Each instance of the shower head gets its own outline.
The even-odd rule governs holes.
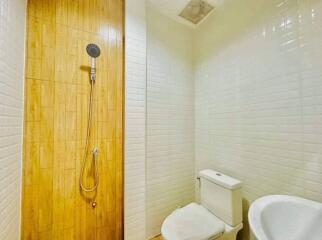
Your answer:
[[[91,44],[93,43],[87,45],[86,50],[89,56],[93,57],[91,58],[96,58],[100,56],[100,48],[95,44]]]
[[[96,58],[100,56],[100,49],[96,44],[92,44],[92,43],[87,45],[86,50],[88,54],[91,58],[91,70],[90,74],[91,82],[94,83],[96,79]]]

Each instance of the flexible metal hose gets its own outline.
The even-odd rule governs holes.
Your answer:
[[[79,182],[81,189],[85,192],[92,192],[96,190],[99,184],[99,176],[97,160],[98,151],[95,147],[92,152],[93,161],[94,165],[95,176],[94,177],[94,186],[92,187],[85,187],[83,183],[83,179],[87,157],[87,155],[89,144],[89,140],[91,135],[92,121],[92,110],[93,106],[94,90],[94,85],[95,81],[91,80],[90,96],[89,103],[88,119],[87,124],[87,132],[85,146],[83,159],[83,163],[81,169],[80,177]]]

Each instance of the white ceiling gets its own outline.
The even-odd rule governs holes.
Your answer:
[[[177,15],[181,14],[180,13],[184,8],[190,1],[191,0],[148,0],[152,5],[153,7],[157,9],[165,15],[177,21],[187,25],[194,28],[197,26],[184,19]],[[216,8],[219,4],[220,6],[224,0],[204,0],[208,3]]]

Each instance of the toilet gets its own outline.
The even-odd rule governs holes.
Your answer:
[[[200,191],[200,204],[194,202],[187,205],[172,212],[164,221],[161,228],[161,233],[164,240],[236,240],[237,234],[243,227],[242,218],[242,204],[241,181],[215,171],[208,169],[199,172],[198,176]]]

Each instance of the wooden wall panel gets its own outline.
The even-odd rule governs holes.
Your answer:
[[[123,0],[28,0],[27,68],[26,72],[24,158],[22,239],[35,240],[41,239],[78,240],[123,239],[123,69],[124,65],[123,54]],[[85,51],[87,43],[97,43],[101,49],[101,55],[97,60],[97,79],[94,92],[93,129],[90,141],[90,150],[96,145],[99,149],[99,163],[100,183],[97,191],[92,194],[85,194],[80,191],[79,180],[86,135],[87,113],[90,87],[89,74],[90,59]],[[93,183],[93,176],[87,176],[86,184]],[[96,208],[92,208],[92,200],[97,202]]]

